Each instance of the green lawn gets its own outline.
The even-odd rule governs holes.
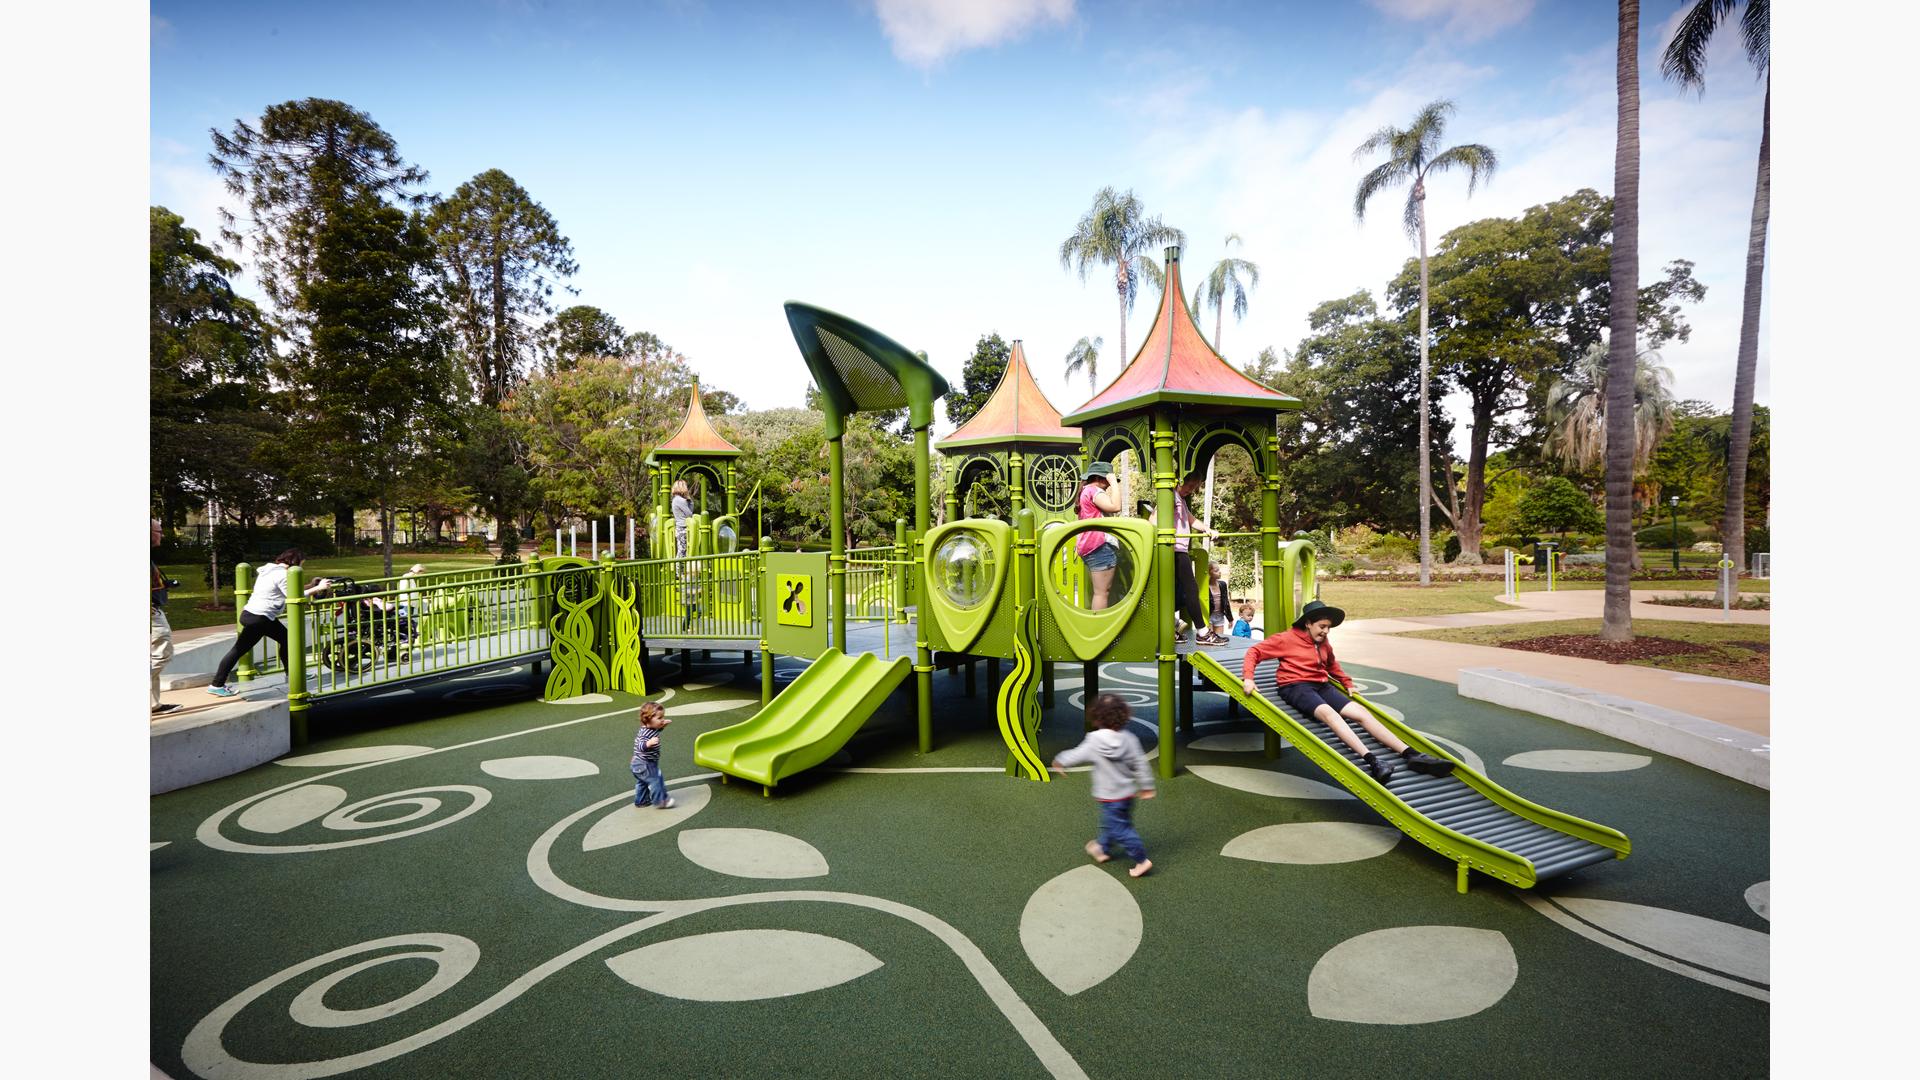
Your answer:
[[[1767,683],[1766,658],[1771,626],[1764,624],[1635,620],[1635,639],[1657,638],[1713,647],[1713,652],[1676,654],[1629,661],[1635,665]],[[1569,620],[1421,631],[1395,635],[1480,645],[1495,645],[1534,638],[1567,635],[1598,636],[1602,622],[1597,619]],[[1758,644],[1758,649],[1742,646]]]
[[[1496,599],[1505,591],[1501,580],[1448,581],[1438,577],[1435,584],[1423,587],[1415,583],[1325,579],[1319,587],[1322,601],[1345,609],[1349,617],[1358,619],[1433,615],[1480,611],[1514,610],[1513,606]],[[1676,591],[1712,591],[1712,582],[1675,581],[1633,581],[1634,589],[1670,588]],[[1741,592],[1769,593],[1770,580],[1741,580]],[[1556,589],[1603,589],[1603,582],[1557,581]],[[1546,592],[1546,580],[1522,580],[1516,586],[1520,592]]]
[[[209,601],[209,590],[205,584],[206,565],[198,563],[162,565],[163,574],[183,582],[181,587],[171,591],[167,611],[169,622],[176,630],[230,623],[234,620],[231,589],[226,590],[222,605],[218,610],[203,610],[201,606]],[[304,563],[303,570],[308,581],[327,576],[345,576],[363,580],[383,576],[383,561],[380,555],[313,558]],[[395,573],[402,573],[417,561],[431,571],[457,570],[493,565],[492,555],[435,553],[427,556],[395,552]]]

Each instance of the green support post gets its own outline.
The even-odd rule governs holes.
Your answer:
[[[603,553],[597,566],[599,595],[605,598],[597,607],[594,614],[599,625],[596,628],[596,641],[601,658],[610,672],[614,661],[615,646],[614,639],[614,603],[612,599],[613,551]]]
[[[234,571],[234,626],[237,634],[241,627],[240,617],[249,598],[253,581],[253,573],[251,565],[243,562],[236,565]],[[241,654],[234,670],[235,676],[241,681],[250,681],[257,676],[251,658],[251,652]]]
[[[1028,604],[1037,603],[1039,580],[1037,572],[1036,515],[1024,507],[1013,511],[1013,521],[1015,529],[1014,562],[1012,569],[1012,581],[1015,615],[1021,614]],[[1014,777],[1021,774],[1016,755],[1009,750],[1006,767],[1007,774]],[[990,660],[990,680],[995,686],[996,702],[999,694],[998,659]],[[1031,693],[1031,681],[1028,681],[1026,693]]]
[[[914,450],[915,526],[913,579],[914,595],[921,598],[926,588],[924,539],[931,527],[929,432],[932,401],[928,401],[925,417],[911,417],[918,422],[913,429]],[[916,621],[916,658],[914,667],[916,687],[916,716],[921,754],[930,753],[932,748],[931,715],[932,656],[925,627],[926,613],[922,611]]]
[[[831,646],[844,652],[848,651],[846,631],[846,586],[844,453],[843,436],[836,434],[829,439],[830,496],[829,501],[830,529],[829,588]]]
[[[1176,485],[1173,455],[1175,435],[1168,417],[1157,411],[1152,417],[1152,444],[1156,515],[1156,586],[1160,619],[1158,628],[1157,683],[1159,707],[1159,740],[1156,772],[1162,778],[1171,778],[1175,773],[1175,667],[1176,649],[1174,631],[1175,592],[1174,585],[1174,489]]]
[[[1043,708],[1050,710],[1055,709],[1056,703],[1054,677],[1054,662],[1050,660],[1041,661],[1043,688]]]
[[[1010,451],[1007,458],[1009,473],[1010,512],[1016,516],[1026,505],[1025,490],[1024,457],[1017,449]]]
[[[725,487],[725,496],[726,516],[737,516],[736,467],[730,460],[726,466]]]
[[[289,706],[289,731],[291,747],[307,746],[309,738],[308,723],[310,704],[305,671],[305,633],[304,618],[307,602],[303,587],[303,574],[300,566],[289,566],[287,577],[287,641],[282,660],[287,670],[287,690]]]
[[[1287,625],[1275,622],[1282,617],[1279,545],[1278,504],[1280,483],[1278,474],[1279,444],[1277,434],[1268,434],[1262,479],[1260,548],[1262,600],[1262,626],[1269,635],[1285,630]],[[1276,759],[1282,750],[1279,734],[1263,725],[1264,739],[1264,756],[1269,759]]]
[[[1194,729],[1194,678],[1191,663],[1184,657],[1177,662],[1177,670],[1179,713],[1178,721],[1180,729],[1191,736]]]
[[[761,662],[761,704],[763,708],[771,703],[774,693],[774,662],[768,646],[767,629],[768,613],[776,609],[769,599],[761,603],[760,636],[759,642]],[[762,570],[758,587],[762,589],[771,589],[771,580],[765,571],[765,556],[773,550],[773,543],[770,537],[762,535],[759,541],[759,549],[762,555]]]
[[[905,520],[897,518],[895,524],[895,545],[893,559],[896,567],[894,577],[895,605],[895,621],[901,625],[907,622],[907,608],[909,603],[908,584],[910,569],[907,526]]]
[[[1099,694],[1099,661],[1095,660],[1083,661],[1083,714],[1086,707],[1090,707]],[[1089,731],[1094,728],[1090,719],[1084,719],[1084,729]]]

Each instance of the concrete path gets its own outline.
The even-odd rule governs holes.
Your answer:
[[[1723,613],[1720,609],[1666,606],[1647,603],[1651,599],[1684,596],[1712,597],[1712,590],[1636,589],[1631,592],[1630,615],[1632,619],[1755,624],[1770,624],[1770,610],[1735,610]],[[1604,599],[1604,589],[1581,589],[1549,592],[1522,592],[1509,602],[1529,612],[1549,614],[1556,618],[1600,618]]]
[[[1457,684],[1461,668],[1497,668],[1605,692],[1735,727],[1762,736],[1770,735],[1770,687],[1754,683],[1528,651],[1397,636],[1411,631],[1600,617],[1602,590],[1567,590],[1559,593],[1520,593],[1514,610],[1349,621],[1336,630],[1332,640],[1342,661],[1379,667]],[[1635,602],[1631,611],[1635,620],[1718,621],[1722,613],[1705,609],[1666,607]],[[1733,612],[1736,622],[1766,625],[1770,612]],[[1635,599],[1674,594],[1664,590],[1636,591]]]

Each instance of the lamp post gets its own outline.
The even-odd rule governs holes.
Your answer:
[[[1673,549],[1672,556],[1673,568],[1677,573],[1680,569],[1680,560],[1678,550],[1679,535],[1677,521],[1677,509],[1680,498],[1676,495],[1670,497],[1669,501],[1672,518],[1672,543]]]

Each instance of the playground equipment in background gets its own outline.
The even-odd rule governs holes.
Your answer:
[[[694,742],[694,764],[737,777],[760,783],[766,795],[781,780],[822,763],[833,755],[906,678],[912,665],[904,655],[889,661],[870,653],[851,656],[829,647],[771,703],[747,722],[701,733]]]
[[[1439,745],[1357,694],[1350,696],[1412,749],[1455,762],[1452,774],[1434,777],[1399,768],[1385,783],[1374,781],[1360,764],[1360,758],[1326,725],[1262,694],[1246,694],[1240,676],[1205,654],[1194,657],[1194,669],[1301,751],[1312,763],[1411,838],[1456,863],[1456,890],[1466,893],[1470,869],[1523,888],[1592,864],[1628,856],[1632,848],[1625,834],[1533,803],[1505,790],[1455,758]],[[1397,756],[1355,723],[1350,728],[1380,760],[1397,766]]]
[[[1009,504],[998,517],[1009,522],[1020,509],[1032,508],[1042,522],[1075,519],[1077,494],[1086,461],[1079,431],[1062,425],[1059,413],[1040,389],[1026,362],[1022,340],[1014,339],[1000,381],[974,416],[934,446],[950,463],[944,500],[947,521],[984,516],[972,502],[973,487],[983,478],[995,481],[1008,494]]]

